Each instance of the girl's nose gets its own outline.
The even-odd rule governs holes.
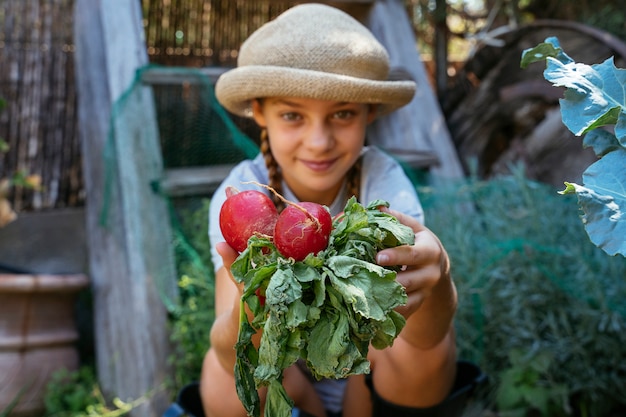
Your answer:
[[[326,122],[321,121],[319,122],[312,123],[310,128],[307,133],[307,137],[305,140],[306,145],[311,149],[319,151],[327,150],[333,146],[334,140],[332,131]]]

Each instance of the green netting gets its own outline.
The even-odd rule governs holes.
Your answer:
[[[149,65],[137,70],[134,79],[112,107],[109,134],[104,151],[104,186],[100,222],[102,227],[108,228],[115,223],[117,228],[110,229],[116,240],[119,233],[125,247],[134,253],[128,256],[143,255],[143,263],[135,265],[153,280],[155,288],[145,289],[160,298],[172,317],[171,337],[175,348],[172,360],[175,370],[175,384],[179,387],[198,377],[203,355],[208,347],[210,329],[214,314],[213,299],[213,267],[211,261],[207,230],[208,208],[211,195],[201,194],[173,198],[164,194],[161,182],[166,169],[213,166],[234,163],[258,155],[258,146],[246,132],[255,133],[255,127],[248,121],[229,115],[216,100],[211,81],[201,70],[193,68],[174,68]],[[169,256],[173,255],[174,272],[168,267],[159,268],[159,256]],[[151,212],[143,222],[135,221],[145,212]],[[146,81],[148,71],[152,77],[149,85]],[[166,84],[162,81],[163,77],[172,80]],[[161,226],[169,221],[170,228]],[[137,195],[130,190],[139,190]]]
[[[158,210],[158,206],[151,209],[150,198],[166,199],[165,210],[169,210],[173,234],[159,232],[157,226],[148,231],[137,230],[138,235],[143,237],[132,250],[146,251],[146,259],[151,259],[149,253],[164,240],[170,240],[177,257],[177,272],[167,271],[149,271],[154,277],[160,297],[170,312],[178,311],[177,295],[172,293],[172,275],[179,275],[190,269],[194,270],[193,275],[205,281],[212,279],[213,269],[209,264],[208,247],[201,254],[190,242],[180,223],[180,210],[198,209],[210,195],[200,195],[171,199],[161,192],[160,180],[164,175],[163,169],[232,164],[247,158],[253,158],[258,152],[258,145],[241,129],[250,128],[244,120],[232,118],[217,102],[210,79],[197,68],[171,68],[149,65],[137,70],[132,82],[112,107],[109,135],[104,151],[104,186],[100,224],[107,228],[112,216],[120,216],[119,211],[134,210],[138,212],[145,210]],[[155,192],[144,189],[148,197],[126,194],[120,199],[119,192],[128,184],[142,181]],[[156,82],[152,85],[144,81],[147,71],[160,73],[173,81],[168,83]],[[142,118],[145,113],[155,116],[156,120]],[[206,235],[206,216],[202,226],[202,235]],[[159,159],[163,159],[163,167],[154,164]],[[182,79],[178,83],[171,73]],[[128,228],[140,227],[131,223]]]
[[[626,258],[608,256],[589,240],[578,216],[575,197],[559,195],[553,187],[530,181],[519,171],[513,175],[485,181],[469,180],[444,186],[418,188],[425,208],[427,225],[439,236],[449,253],[459,296],[459,307],[456,319],[457,339],[460,356],[476,361],[488,373],[497,392],[515,393],[530,390],[541,393],[555,407],[563,406],[562,401],[572,400],[572,407],[586,407],[587,416],[601,416],[617,404],[626,406],[626,345]],[[507,379],[513,372],[518,380]],[[530,405],[519,403],[519,409]],[[556,411],[552,415],[566,415]]]
[[[253,129],[251,122],[229,115],[216,99],[211,81],[200,70],[192,68],[176,68],[176,73],[184,76],[185,81],[179,84],[155,84],[153,88],[164,166],[170,168],[224,164],[233,163],[255,156],[258,152],[258,145],[240,129],[245,128]],[[163,67],[151,66],[150,71],[158,70]],[[241,125],[236,125],[235,120]]]

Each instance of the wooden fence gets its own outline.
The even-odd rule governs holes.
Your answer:
[[[251,32],[295,3],[295,1],[276,0],[254,1],[232,0],[214,0],[210,1],[194,0],[142,0],[147,50],[151,62],[172,66],[199,67],[209,67],[214,66],[227,67],[236,65],[237,52],[241,43]]]
[[[72,30],[72,0],[3,0],[0,5],[0,97],[6,101],[7,106],[0,114],[0,135],[10,146],[9,152],[0,156],[0,178],[11,175],[17,171],[40,175],[43,181],[43,190],[38,192],[16,189],[11,199],[17,210],[34,210],[78,206],[83,205],[80,145],[76,131],[76,119]]]

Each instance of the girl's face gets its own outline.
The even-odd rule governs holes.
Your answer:
[[[299,98],[266,98],[261,101],[255,100],[252,106],[254,117],[259,126],[267,128],[272,153],[282,172],[283,178],[289,187],[301,201],[309,201],[330,205],[334,200],[340,189],[348,171],[357,160],[364,145],[366,127],[376,116],[374,106],[358,103],[349,103]]]

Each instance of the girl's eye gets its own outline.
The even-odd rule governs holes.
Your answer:
[[[281,118],[285,120],[286,121],[297,121],[301,119],[301,118],[299,114],[294,112],[288,112],[281,114]]]
[[[341,110],[334,113],[333,118],[338,119],[345,120],[350,118],[354,116],[355,112],[351,110]]]

